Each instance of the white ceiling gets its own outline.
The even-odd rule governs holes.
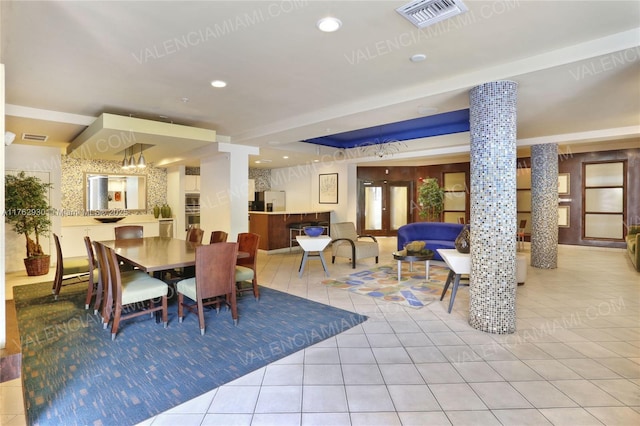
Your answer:
[[[468,89],[488,81],[507,79],[518,82],[518,141],[523,148],[534,143],[557,142],[583,150],[586,143],[600,142],[597,149],[640,145],[640,1],[463,1],[470,11],[420,31],[394,11],[406,1],[270,1],[115,2],[1,1],[1,59],[6,71],[6,129],[17,134],[16,144],[23,132],[49,135],[46,145],[65,147],[102,113],[118,114],[214,130],[232,143],[261,147],[261,156],[273,160],[261,166],[274,167],[308,161],[328,152],[299,140],[419,117],[426,108],[440,113],[469,107]],[[468,134],[415,141],[383,164],[424,163],[438,157],[454,158],[468,152]],[[329,14],[344,22],[340,31],[328,34],[316,30],[315,22]],[[197,149],[194,155],[182,152],[174,158],[170,152],[158,164],[197,164]],[[227,80],[228,87],[218,90],[208,84],[215,79]],[[426,54],[426,61],[414,63],[408,59],[416,53]]]

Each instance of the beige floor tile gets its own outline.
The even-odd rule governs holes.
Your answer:
[[[623,251],[559,246],[559,267],[551,271],[529,267],[526,285],[517,287],[517,334],[493,335],[474,330],[468,323],[468,288],[459,291],[453,313],[447,313],[448,297],[417,310],[324,286],[322,271],[311,262],[300,280],[297,275],[300,252],[258,256],[260,284],[369,316],[369,320],[344,333],[282,359],[142,423],[146,425],[163,423],[188,424],[199,419],[203,425],[377,425],[528,425],[631,425],[640,424],[640,302],[637,296],[637,273],[630,267]],[[0,425],[25,424],[24,415],[10,413],[22,410],[21,381],[17,380],[1,384]],[[381,264],[392,263],[390,252],[395,249],[395,238],[380,238]],[[5,276],[8,295],[16,285],[43,281],[15,274]],[[353,271],[347,261],[329,266],[332,277],[347,275]],[[374,261],[359,262],[358,269],[370,268]]]

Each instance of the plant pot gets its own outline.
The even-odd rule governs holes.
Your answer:
[[[50,266],[50,255],[43,255],[41,256],[33,257],[24,259],[24,262],[28,277],[29,276],[37,276],[44,275],[48,274]]]

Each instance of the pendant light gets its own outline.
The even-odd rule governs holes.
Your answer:
[[[134,157],[133,146],[132,148],[131,154],[130,156],[128,165],[128,169],[135,169],[136,167],[135,159]]]
[[[142,152],[142,144],[140,144],[140,154],[137,165],[138,168],[145,168],[146,166],[146,162]]]
[[[124,155],[124,159],[123,157],[121,168],[125,170],[127,169],[129,164],[127,160],[127,149],[125,149]]]

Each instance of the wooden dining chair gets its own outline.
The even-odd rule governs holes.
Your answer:
[[[260,235],[253,233],[240,233],[237,238],[238,244],[238,251],[248,253],[249,257],[237,258],[235,278],[238,294],[242,294],[246,292],[252,291],[255,298],[259,300],[259,289],[257,279],[257,273],[256,269],[258,248],[260,239]]]
[[[102,304],[99,310],[100,315],[102,320],[103,328],[107,328],[108,324],[111,319],[111,315],[113,311],[113,296],[112,285],[110,277],[109,265],[106,257],[104,244],[94,241],[92,243],[100,277],[102,284]],[[141,277],[148,275],[141,270],[133,270],[120,271],[121,280],[129,280],[135,278],[136,276]]]
[[[188,278],[195,276],[195,266],[188,266],[188,267],[172,269],[164,272],[164,281],[169,284],[174,284],[183,279]],[[201,244],[203,239],[204,231],[197,227],[190,227],[187,231],[185,241],[193,243]]]
[[[93,250],[98,268],[101,284],[102,282],[102,304],[99,310],[103,326],[106,329],[111,317],[111,314],[113,310],[113,299],[112,286],[110,280],[109,266],[105,254],[104,245],[94,240],[92,243],[94,250]],[[143,273],[142,271],[132,270],[121,271],[121,277],[135,273]]]
[[[91,240],[89,236],[85,236],[84,239],[85,248],[86,248],[89,266],[89,281],[85,303],[85,309],[89,309],[92,299],[95,295],[94,314],[97,314],[101,306],[103,294],[103,282],[100,275],[99,265],[98,265]]]
[[[227,232],[223,231],[213,231],[211,234],[209,243],[211,244],[216,243],[223,242],[227,242],[228,234]]]
[[[195,227],[190,227],[187,231],[186,237],[186,241],[191,242],[198,243],[202,243],[204,232],[201,228]]]
[[[56,269],[54,279],[52,285],[52,291],[55,300],[57,300],[62,286],[70,283],[65,283],[66,280],[74,279],[77,284],[88,279],[89,273],[89,259],[83,256],[63,258],[63,255],[59,238],[57,234],[53,233],[56,249]]]
[[[139,225],[125,225],[119,226],[114,228],[115,234],[115,239],[117,240],[126,239],[143,238],[143,226]]]
[[[109,247],[102,245],[103,257],[106,262],[113,303],[111,335],[111,339],[115,340],[119,327],[120,321],[151,313],[153,319],[153,312],[162,312],[162,320],[165,329],[168,324],[168,304],[167,300],[168,286],[164,282],[141,271],[132,271],[124,276],[121,273],[115,251]],[[132,307],[126,310],[127,314],[123,315],[123,307]],[[160,300],[160,305],[156,306],[156,300]]]
[[[221,303],[230,307],[234,324],[237,324],[238,317],[235,282],[235,266],[238,250],[238,243],[217,243],[196,247],[195,256],[196,276],[177,282],[178,304],[178,312],[179,322],[183,323],[184,315],[184,308],[198,314],[200,334],[205,335],[204,306],[215,305],[218,311]],[[185,301],[185,296],[196,303],[190,304]]]

